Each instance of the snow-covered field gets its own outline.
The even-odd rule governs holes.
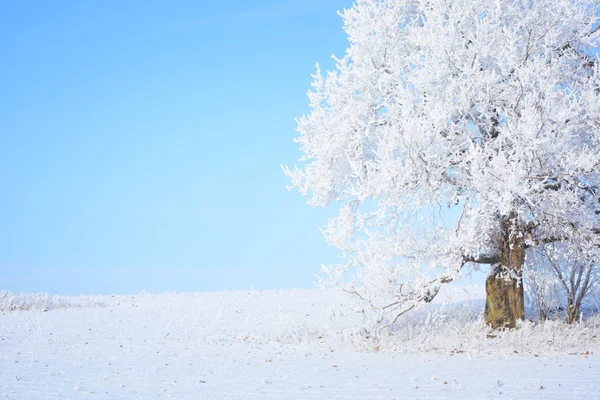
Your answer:
[[[78,298],[0,294],[0,399],[414,399],[503,399],[600,399],[599,358],[600,319],[594,316],[569,328],[559,322],[525,323],[516,331],[503,333],[491,332],[481,322],[483,290],[477,286],[441,294],[438,301],[452,299],[453,303],[444,306],[439,303],[407,315],[392,332],[375,339],[368,331],[357,329],[362,319],[350,313],[352,301],[338,292],[315,290],[255,291],[242,292],[142,294],[131,296],[90,296]]]

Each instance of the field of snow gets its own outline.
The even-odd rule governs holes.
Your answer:
[[[599,358],[600,319],[593,317],[570,327],[555,321],[538,324],[526,322],[517,331],[500,333],[490,331],[481,323],[483,288],[471,287],[440,294],[438,302],[404,317],[392,331],[376,339],[367,331],[359,329],[361,318],[351,312],[353,301],[340,293],[317,290],[251,291],[241,292],[140,294],[129,296],[110,296],[64,297],[0,294],[0,399],[429,399],[600,399]]]

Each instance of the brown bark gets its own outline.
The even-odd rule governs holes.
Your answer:
[[[502,220],[502,235],[500,241],[500,262],[492,266],[492,271],[486,282],[486,304],[484,316],[485,322],[495,329],[500,328],[516,328],[516,320],[524,320],[524,295],[522,277],[525,254],[525,237],[519,227],[516,214],[512,213]]]
[[[568,324],[572,324],[578,320],[581,307],[582,298],[581,294],[574,299],[572,296],[568,296],[567,302],[567,306],[565,322]]]

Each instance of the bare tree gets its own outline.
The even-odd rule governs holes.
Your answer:
[[[583,252],[573,246],[569,246],[564,243],[551,243],[532,249],[530,253],[531,259],[531,268],[526,286],[530,286],[532,293],[537,293],[540,318],[544,319],[548,314],[550,304],[555,305],[556,297],[560,297],[565,310],[565,322],[570,323],[576,322],[579,317],[582,305],[590,295],[595,293],[600,285],[600,268],[598,264],[597,251]]]
[[[525,294],[530,303],[536,311],[538,320],[544,320],[548,319],[558,311],[562,309],[562,302],[565,297],[563,287],[554,270],[547,260],[546,256],[535,249],[527,249],[524,270],[524,277],[523,281]]]

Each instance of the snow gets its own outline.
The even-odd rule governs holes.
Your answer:
[[[503,333],[491,332],[481,324],[481,287],[453,288],[453,293],[440,294],[437,304],[406,315],[392,332],[375,339],[367,331],[358,329],[361,319],[349,313],[354,304],[346,295],[331,291],[313,290],[250,291],[240,292],[139,294],[131,296],[87,296],[83,298],[65,298],[53,308],[37,307],[31,310],[4,310],[0,317],[0,399],[130,399],[134,398],[187,399],[426,399],[444,398],[465,399],[507,398],[584,399],[600,398],[600,383],[597,379],[600,323],[593,315],[571,328],[556,320],[543,324],[525,323],[518,330]],[[455,302],[444,305],[439,302],[449,298]],[[20,295],[21,300],[40,296]]]

